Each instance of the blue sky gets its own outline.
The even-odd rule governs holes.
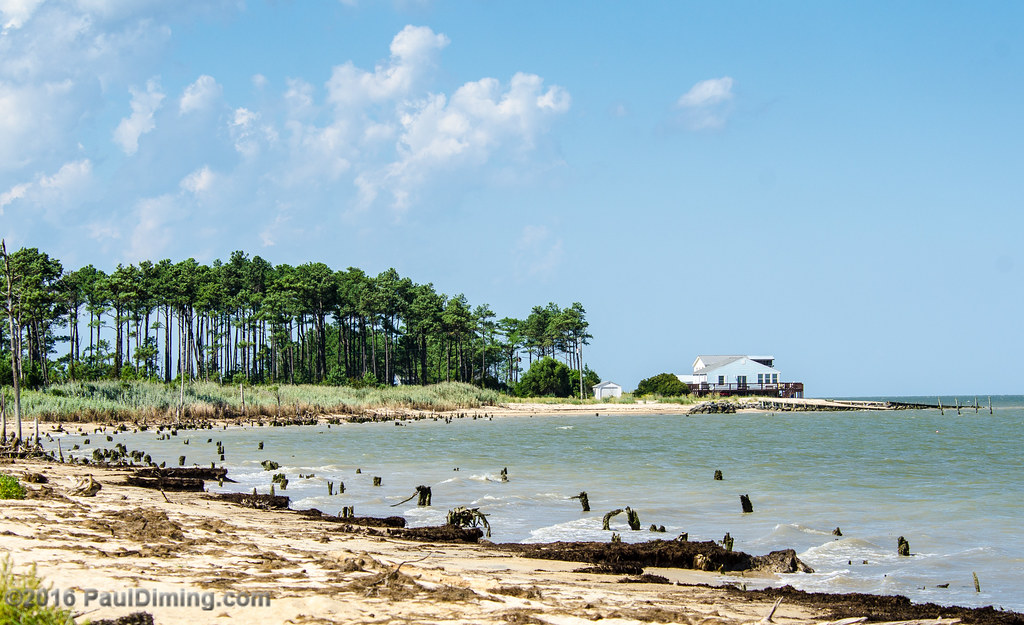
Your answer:
[[[237,248],[279,264],[315,261],[377,273],[387,268],[519,318],[535,304],[583,302],[595,336],[585,358],[601,376],[628,386],[662,371],[685,373],[698,353],[770,353],[786,379],[805,381],[810,395],[1020,393],[1024,168],[1024,49],[1024,4],[1017,2],[562,2],[318,1],[0,0],[0,231],[10,247],[37,246],[73,268],[89,263],[106,269],[142,259],[227,258]]]

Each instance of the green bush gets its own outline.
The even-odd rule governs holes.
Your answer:
[[[24,499],[26,495],[26,490],[15,477],[4,474],[0,474],[0,499]]]
[[[541,397],[549,396],[560,397],[568,397],[572,391],[569,368],[564,364],[550,357],[546,357],[533,363],[529,370],[523,377],[517,388],[518,394],[522,396]]]
[[[669,373],[662,373],[655,376],[641,380],[634,393],[636,396],[651,395],[657,395],[666,397],[670,397],[688,395],[690,391],[689,387],[679,379],[676,375]]]
[[[13,565],[9,557],[5,556],[0,561],[0,597],[5,598],[0,603],[0,623],[14,623],[26,625],[73,625],[74,623],[70,612],[58,608],[54,604],[52,591],[43,586],[43,580],[36,575],[34,565],[26,574],[14,574]]]

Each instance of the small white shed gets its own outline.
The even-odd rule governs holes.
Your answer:
[[[609,381],[605,381],[593,386],[594,398],[599,400],[611,397],[621,397],[622,393],[622,387],[614,382]]]

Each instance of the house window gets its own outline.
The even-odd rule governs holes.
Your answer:
[[[778,374],[776,373],[772,374],[771,375],[772,379],[772,383],[778,384]]]
[[[757,376],[757,383],[760,385],[765,383],[764,380],[764,374],[759,373]]]
[[[725,377],[724,375],[720,375],[719,377],[718,375],[718,384],[725,384]]]
[[[745,387],[747,384],[747,376],[737,376],[737,384],[742,387]]]

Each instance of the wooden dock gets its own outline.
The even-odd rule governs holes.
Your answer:
[[[973,405],[956,401],[955,406],[944,405],[937,399],[937,404],[914,403],[889,401],[845,400],[802,398],[759,398],[750,404],[762,410],[782,412],[789,411],[882,411],[924,409],[934,409],[942,411],[956,409],[958,413],[971,408],[977,413],[980,408],[976,397]],[[992,412],[991,399],[987,411]]]

